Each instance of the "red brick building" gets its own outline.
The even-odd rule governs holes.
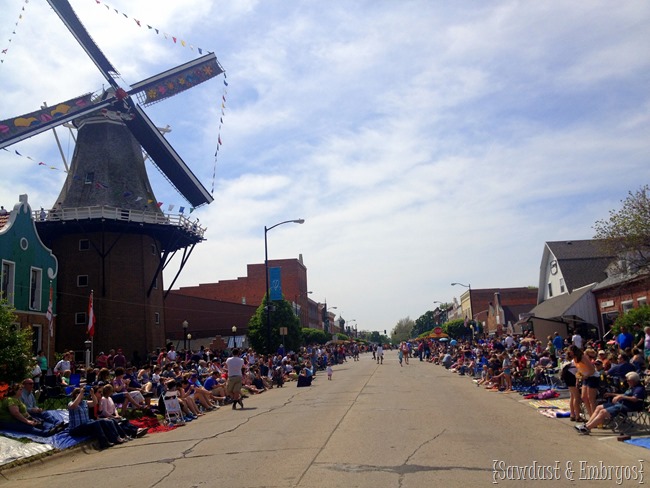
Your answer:
[[[225,340],[232,335],[232,326],[237,327],[237,335],[243,335],[247,333],[249,320],[255,313],[257,307],[250,305],[245,305],[216,300],[184,295],[175,290],[170,292],[165,301],[165,326],[166,338],[173,342],[184,341],[184,334],[189,333],[195,341],[199,341],[203,344],[206,338],[213,339],[220,336]],[[184,320],[188,322],[187,330],[182,329]]]
[[[515,288],[471,289],[471,309],[474,320],[483,323],[485,334],[499,334],[506,331],[509,321],[512,325],[517,322],[519,313],[526,313],[536,306],[538,289],[534,287],[513,287]]]
[[[601,330],[603,334],[607,334],[610,330],[616,318],[632,309],[649,305],[647,299],[650,294],[650,275],[644,274],[617,273],[614,266],[608,267],[608,278],[597,285],[593,290],[597,303],[600,321]]]
[[[176,291],[177,294],[259,307],[266,292],[266,271],[264,263],[247,265],[247,276],[229,280],[223,280],[213,283],[201,284],[197,286],[183,287]],[[285,299],[292,303],[300,318],[301,327],[309,327],[309,305],[307,281],[307,270],[300,255],[298,259],[291,259],[269,260],[269,268],[281,267],[281,280],[282,292]]]

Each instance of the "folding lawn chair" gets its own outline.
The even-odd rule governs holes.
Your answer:
[[[180,403],[178,399],[178,391],[166,391],[163,396],[163,401],[165,409],[165,419],[168,424],[183,425],[185,424],[185,422],[182,410]]]

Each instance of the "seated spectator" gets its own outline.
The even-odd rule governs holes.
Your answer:
[[[203,387],[212,395],[212,399],[220,402],[224,401],[226,396],[225,389],[225,381],[221,378],[221,374],[217,371],[212,371],[211,375],[205,380]]]
[[[197,379],[196,374],[191,375],[187,373],[182,380],[181,384],[186,393],[194,398],[195,402],[202,406],[206,410],[213,410],[219,406],[213,403],[211,394],[196,381]]]
[[[92,408],[99,403],[93,388],[89,388],[86,394],[86,389],[76,388],[71,396],[75,399],[69,403],[68,407],[70,423],[70,436],[90,436],[98,440],[101,448],[104,449],[125,441],[119,434],[113,421],[107,419],[91,420],[89,417],[89,407]],[[89,400],[84,399],[87,393]]]
[[[628,372],[625,376],[630,388],[622,394],[613,395],[612,401],[596,407],[589,421],[585,424],[574,427],[582,434],[588,435],[592,429],[609,419],[620,413],[625,414],[642,410],[644,401],[646,398],[646,392],[645,387],[641,384],[639,375],[635,372]]]
[[[304,387],[311,386],[312,381],[311,377],[307,375],[305,368],[303,368],[300,373],[298,377],[297,383],[297,387]]]
[[[633,357],[630,361],[633,366],[635,367],[637,372],[643,372],[646,368],[646,363],[644,355],[642,351],[637,348],[633,348],[632,353]]]
[[[101,419],[108,419],[113,421],[120,436],[124,439],[139,437],[142,437],[149,429],[138,428],[127,420],[118,415],[116,407],[111,397],[113,393],[113,388],[110,384],[104,386],[101,390],[101,397],[99,397],[99,404],[98,417]]]
[[[63,386],[70,386],[70,384],[71,370],[67,369],[63,373],[60,378],[60,380]]]
[[[26,407],[28,415],[39,421],[44,425],[48,425],[49,424],[54,426],[58,429],[61,429],[65,427],[64,423],[59,421],[53,414],[40,408],[37,403],[34,393],[35,383],[33,379],[25,379],[22,384],[23,388],[21,395],[21,401]]]
[[[101,352],[100,352],[96,359],[95,364],[96,367],[101,369],[103,368],[107,368],[108,366],[108,357],[103,351]]]
[[[128,386],[130,382],[128,379],[124,379],[125,372],[124,368],[119,367],[115,369],[115,376],[111,383],[113,387],[114,391],[112,398],[115,404],[121,404],[122,408],[121,415],[125,417],[129,405],[132,405],[137,408],[142,409],[148,408],[143,397],[140,402],[139,402],[135,395],[132,395],[128,390]]]
[[[181,405],[185,407],[183,410],[189,412],[188,417],[195,419],[205,414],[200,412],[195,400],[194,393],[190,391],[189,387],[189,383],[187,379],[183,379],[181,382],[181,388],[177,389],[179,396],[179,400],[183,400],[182,401]]]
[[[603,370],[606,371],[611,368],[611,362],[605,350],[600,349],[597,353],[597,359],[601,361],[603,365]]]
[[[23,388],[23,384],[15,384],[10,386],[7,392],[7,396],[0,403],[0,429],[23,432],[40,436],[50,436],[61,429],[53,423],[40,420],[29,414],[26,406],[21,399]]]
[[[446,369],[450,369],[451,366],[453,362],[453,358],[449,352],[445,353],[441,361],[441,363]]]
[[[607,375],[611,377],[617,377],[621,378],[625,377],[627,373],[632,372],[636,370],[635,366],[629,362],[629,358],[624,352],[620,352],[617,357],[618,363],[614,365],[607,371]]]

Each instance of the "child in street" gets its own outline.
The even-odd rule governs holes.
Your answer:
[[[328,364],[328,365],[326,369],[327,374],[328,378],[328,380],[332,380],[333,371],[332,366]]]

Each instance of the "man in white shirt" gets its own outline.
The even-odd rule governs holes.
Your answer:
[[[171,345],[168,352],[167,353],[167,359],[171,362],[175,362],[177,358],[177,354],[173,345]]]
[[[574,335],[572,337],[572,344],[581,349],[583,348],[583,340],[580,334],[576,331]]]
[[[376,356],[377,364],[383,364],[383,348],[381,344],[380,343],[377,347],[376,352]]]
[[[226,364],[228,371],[228,378],[226,386],[226,394],[233,399],[232,409],[235,410],[238,402],[241,408],[243,408],[243,402],[241,398],[241,392],[244,361],[240,356],[240,351],[238,348],[234,348],[232,352],[232,356],[226,360]]]

